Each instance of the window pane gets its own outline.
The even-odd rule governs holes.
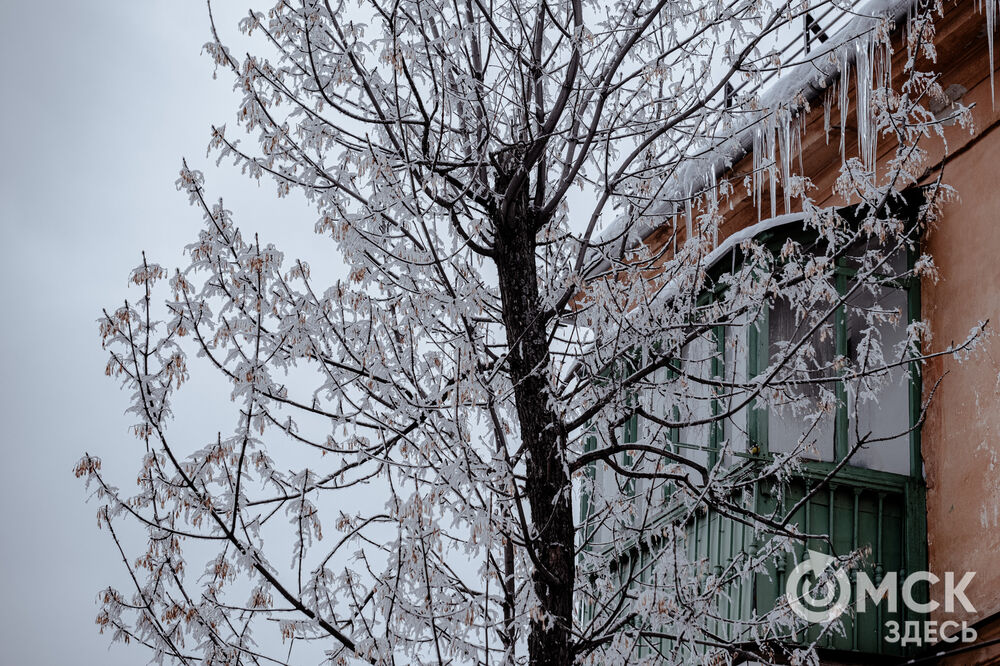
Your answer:
[[[905,432],[909,426],[909,388],[906,366],[899,366],[864,379],[847,382],[847,397],[850,425],[848,441],[851,446],[870,432],[870,439],[891,437],[891,439],[867,445],[856,453],[850,464],[861,467],[909,475],[909,437]],[[847,317],[848,351],[860,368],[872,370],[903,359],[901,347],[906,337],[906,294],[899,289],[885,289],[877,300],[867,289],[858,289],[849,301]]]
[[[743,317],[734,326],[726,328],[724,334],[725,353],[724,357],[723,376],[725,381],[730,384],[742,384],[747,381],[748,345],[749,339],[747,317]],[[744,407],[724,421],[723,437],[729,442],[733,452],[745,452],[748,447],[748,424],[747,417],[748,409]],[[726,388],[721,391],[719,402],[720,413],[727,413],[746,399],[747,395],[744,390],[733,388]],[[725,460],[726,465],[732,460]]]
[[[680,421],[685,422],[698,421],[711,418],[712,391],[709,384],[704,383],[712,380],[712,358],[716,352],[715,336],[710,332],[706,332],[684,347],[683,374],[678,380]],[[689,426],[680,429],[680,444],[683,455],[698,464],[707,465],[708,461],[707,449],[710,444],[711,427],[709,423]]]
[[[898,276],[906,272],[906,249],[894,249],[896,240],[891,241],[893,246],[880,244],[876,238],[869,238],[860,240],[848,248],[844,258],[846,265],[851,268],[873,270],[882,258],[891,252],[889,260],[882,264],[875,273],[881,275]]]
[[[835,389],[835,383],[819,381],[835,376],[833,365],[835,346],[832,316],[828,317],[815,332],[809,333],[816,324],[814,317],[798,318],[786,299],[778,299],[769,310],[768,329],[771,364],[784,363],[776,376],[777,384],[776,390],[771,396],[771,405],[768,417],[768,446],[772,453],[788,453],[800,445],[805,458],[828,461],[834,460],[834,429],[835,415],[833,396]],[[795,347],[804,337],[809,338],[796,351]],[[829,308],[821,304],[820,314]]]

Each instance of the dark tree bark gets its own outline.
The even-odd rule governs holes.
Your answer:
[[[540,301],[535,253],[538,224],[531,210],[526,185],[519,190],[504,219],[497,220],[496,256],[505,328],[510,350],[508,361],[525,455],[526,481],[525,487],[533,528],[533,543],[528,544],[534,565],[533,586],[540,603],[540,613],[533,616],[528,641],[530,665],[538,666],[569,666],[574,661],[571,637],[574,579],[574,535],[569,468],[565,461],[566,437],[562,422],[551,406],[548,376],[549,366],[547,327],[551,316]]]

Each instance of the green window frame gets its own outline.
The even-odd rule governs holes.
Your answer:
[[[913,360],[908,367],[909,375],[907,388],[909,440],[909,477],[922,479],[922,467],[920,429],[916,427],[920,416],[922,392],[922,376],[919,363]],[[768,366],[770,359],[769,312],[764,308],[756,321],[748,327],[747,377],[755,377]],[[767,409],[752,402],[747,413],[748,448],[755,455],[765,459],[770,458],[769,414]],[[842,461],[849,451],[849,435],[851,424],[845,382],[838,382],[835,386],[837,405],[834,420],[834,440],[833,463]],[[901,281],[886,279],[886,286],[904,292],[906,300],[906,311],[901,314],[903,321],[899,324],[904,327],[920,319],[920,289],[918,280],[910,278]],[[841,304],[833,313],[834,353],[843,358],[848,355],[848,319],[845,304]],[[836,289],[841,298],[848,292],[850,279],[858,272],[848,266],[845,260],[841,259],[834,271]],[[906,268],[911,271],[917,258],[916,250],[909,248],[906,252]]]
[[[877,585],[887,571],[897,571],[900,582],[910,572],[927,568],[925,489],[922,473],[920,430],[916,427],[921,411],[922,381],[919,364],[915,359],[908,364],[907,421],[910,425],[908,474],[900,474],[847,464],[827,483],[827,478],[848,451],[850,422],[845,381],[834,385],[837,400],[832,461],[806,461],[800,474],[788,485],[782,498],[764,486],[754,487],[753,502],[759,512],[791,506],[808,492],[816,491],[792,518],[807,532],[827,533],[837,553],[865,546],[871,547],[871,560],[865,567]],[[735,639],[743,629],[738,621],[769,609],[783,593],[786,577],[807,548],[829,551],[827,544],[810,542],[788,554],[765,573],[758,574],[731,590],[719,613],[732,620],[715,628]],[[763,547],[747,526],[710,511],[695,512],[689,523],[688,557],[708,560],[709,570],[718,573],[742,552]],[[902,655],[904,650],[883,640],[885,620],[923,620],[922,616],[903,608],[894,615],[878,606],[868,613],[845,619],[845,635],[828,635],[820,645],[820,649],[875,655]],[[771,460],[767,409],[751,404],[746,409],[746,452],[733,451],[745,464],[762,465]],[[746,364],[747,378],[754,377],[769,364],[770,352],[768,309],[764,309],[755,321],[746,325],[746,355],[733,354],[733,362]],[[708,431],[708,442],[688,442],[679,428],[668,428],[664,433],[666,448],[676,453],[695,449],[707,452],[710,466],[718,465],[726,430],[723,421],[716,421]],[[919,280],[909,278],[899,281],[886,280],[886,286],[904,291],[906,308],[899,327],[919,320],[921,305]],[[717,326],[710,330],[716,346],[709,373],[716,379],[733,370],[726,367],[727,327]],[[834,354],[848,356],[848,309],[842,304],[833,312]],[[833,271],[838,294],[845,295],[856,272],[842,259]],[[624,442],[636,442],[642,425],[634,413],[620,429]],[[781,243],[789,234],[776,230],[757,238],[766,242]],[[712,416],[719,416],[726,407],[714,394],[710,403]],[[912,269],[918,255],[916,247],[906,251],[906,269]],[[775,638],[792,642],[816,636],[813,628],[804,635]],[[636,551],[617,564],[623,567],[633,556],[644,562],[649,554]],[[675,422],[682,418],[677,403],[665,415]],[[914,591],[918,601],[930,598],[926,584]],[[710,303],[719,294],[710,292],[699,299],[699,305]],[[597,447],[596,437],[585,439],[585,452]],[[581,516],[586,517],[589,498],[584,495]],[[668,367],[667,380],[677,379],[677,372]],[[632,466],[632,459],[623,455],[622,463]],[[663,499],[668,499],[669,487],[665,483]],[[585,474],[598,474],[595,466]],[[676,359],[680,368],[685,360]]]

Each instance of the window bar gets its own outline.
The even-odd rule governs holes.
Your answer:
[[[691,562],[695,562],[698,557],[699,521],[697,509],[693,510],[693,530]]]
[[[786,582],[785,577],[785,573],[787,569],[786,555],[783,554],[778,557],[776,565],[777,590],[783,590]],[[775,491],[780,495],[777,499],[776,506],[779,515],[784,516],[787,506],[786,502],[789,489],[788,485],[783,484],[783,487]],[[803,557],[805,557],[805,553],[803,548]]]
[[[710,567],[712,561],[713,525],[712,517],[715,512],[707,509],[705,519],[705,543],[706,559]],[[705,570],[706,574],[710,573],[711,569],[707,568]]]
[[[723,555],[723,532],[724,524],[722,515],[718,514],[716,529],[717,529],[716,540],[716,556],[715,573],[717,577],[721,576],[723,569],[722,563]]]
[[[812,503],[811,498],[805,502],[804,510],[805,514],[804,519],[804,529],[807,534],[811,534],[812,513],[811,509]],[[810,492],[810,484],[808,480],[806,480],[803,485],[803,490],[804,496],[808,496]],[[806,549],[810,548],[809,540],[806,543]]]
[[[730,585],[730,590],[727,596],[727,612],[726,616],[730,621],[728,624],[729,635],[727,637],[730,641],[735,638],[735,630],[732,625],[732,621],[741,616],[741,607],[737,600],[735,613],[733,608],[735,600],[742,586],[741,581],[737,579],[734,583]],[[726,569],[732,576],[732,564],[734,560],[734,555],[736,551],[735,535],[736,527],[738,521],[731,520],[729,524],[729,540],[728,555],[726,565]]]
[[[708,468],[714,468],[719,461],[719,452],[724,435],[723,423],[716,418],[723,412],[718,399],[720,387],[713,387],[710,406],[711,414],[716,419],[712,421],[710,431],[710,448],[708,456]],[[721,326],[712,328],[712,333],[716,343],[716,348],[711,360],[711,373],[713,380],[720,380],[724,374],[723,370],[725,349],[725,329]]]
[[[748,378],[755,378],[768,363],[768,311],[765,306],[755,323],[750,326],[748,332]],[[749,436],[750,455],[765,457],[768,452],[768,414],[758,405],[758,399],[753,399],[750,404],[747,413]]]
[[[835,519],[834,514],[835,492],[837,484],[830,482],[827,487],[828,508],[827,517],[827,528],[829,540],[827,547],[830,555],[835,555],[833,546],[834,524]],[[832,641],[832,635],[828,634],[828,647]]]
[[[736,583],[736,601],[737,617],[743,617],[743,588],[745,588],[748,582],[753,586],[753,579],[744,580],[740,577]],[[747,526],[740,522],[740,539],[738,543],[740,544],[740,552],[744,552],[747,545]],[[733,631],[737,633],[742,633],[742,626],[738,625]],[[733,551],[733,555],[736,556],[736,551]]]
[[[633,413],[623,425],[623,444],[634,444],[638,439],[638,415]],[[636,479],[632,477],[627,477],[623,486],[627,497],[634,498],[636,491]],[[635,458],[627,450],[622,452],[622,458],[621,463],[623,468],[630,471],[634,468]],[[626,406],[633,407],[638,401],[638,397],[633,394],[627,395]]]
[[[880,586],[883,578],[884,570],[883,554],[882,550],[883,538],[883,519],[885,492],[879,491],[877,498],[877,519],[876,536],[874,546],[875,553],[874,554],[875,564],[874,569],[875,585]],[[876,621],[875,625],[880,628],[883,626],[882,617],[881,604],[875,604]],[[879,641],[879,647],[881,651],[882,643]]]
[[[847,456],[849,449],[849,424],[846,386],[844,381],[837,382],[836,389],[837,406],[835,428],[834,458],[836,463],[842,460]],[[841,303],[836,310],[835,319],[835,354],[841,358],[846,358],[848,354],[848,344],[846,303]],[[847,292],[847,276],[838,271],[835,279],[838,294],[842,300]]]
[[[828,500],[829,504],[828,509],[828,525],[829,535],[831,539],[831,543],[829,545],[830,554],[833,555],[832,539],[834,531],[834,512],[835,492],[837,484],[831,482],[828,486]]]
[[[853,538],[854,544],[854,549],[858,549],[859,515],[859,500],[862,489],[859,487],[854,487],[854,534]],[[852,637],[852,649],[857,651],[859,647],[858,619],[855,615]],[[851,580],[852,584],[856,583],[858,572],[856,569],[851,572]]]
[[[862,491],[861,487],[855,486],[853,488],[853,517],[852,550],[858,549],[859,533],[859,527],[858,523],[859,519],[859,497]]]

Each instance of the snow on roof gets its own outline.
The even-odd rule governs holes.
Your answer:
[[[895,21],[907,14],[914,0],[871,0],[862,7],[854,18],[832,35],[828,43],[819,45],[811,52],[809,61],[798,64],[781,77],[760,98],[760,108],[772,111],[780,107],[789,108],[813,100],[840,76],[840,62],[854,63],[856,50],[849,48],[859,37],[872,30],[879,18],[886,17]],[[690,198],[691,194],[701,190],[752,151],[755,120],[734,129],[731,134],[719,140],[713,148],[713,155],[705,160],[690,160],[679,168],[673,184],[664,190],[664,202],[650,217],[654,218],[672,215],[679,212],[676,201]],[[620,239],[630,247],[647,237],[661,225],[645,220],[631,220],[623,214],[597,235],[596,242],[610,242]],[[584,273],[591,274],[606,269],[610,264],[602,252]],[[759,224],[772,223],[788,216],[777,216]],[[748,231],[760,225],[755,225],[742,231]],[[622,238],[627,232],[629,239]],[[840,57],[826,57],[835,54]]]
[[[804,224],[807,216],[804,212],[780,215],[766,219],[733,233],[727,237],[703,258],[701,262],[706,269],[710,269],[732,251],[745,241],[753,239],[768,231],[797,223]],[[680,284],[679,279],[675,278],[665,283],[652,297],[652,302],[670,298],[678,293]],[[575,343],[587,349],[597,343],[597,335],[591,328],[576,326],[581,338]],[[578,358],[572,363],[565,366],[560,374],[563,381],[568,381],[582,367],[582,360]]]
[[[730,252],[746,241],[753,239],[770,230],[796,223],[804,223],[807,215],[801,211],[777,216],[763,220],[738,231],[728,236],[703,258],[700,263],[708,270],[712,268]],[[669,281],[658,290],[653,300],[665,299],[675,295],[678,289],[678,282],[676,278]]]

